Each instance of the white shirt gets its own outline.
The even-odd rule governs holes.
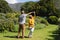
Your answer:
[[[24,24],[26,20],[26,16],[29,14],[22,14],[21,16],[20,14],[19,20],[20,18],[19,22],[20,24]]]

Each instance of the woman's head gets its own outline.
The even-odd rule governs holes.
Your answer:
[[[24,14],[26,12],[23,10],[21,10],[21,14]]]
[[[21,14],[24,14],[25,12],[23,8],[19,9],[21,10]]]

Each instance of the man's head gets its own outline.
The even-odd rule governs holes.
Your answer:
[[[32,15],[29,15],[29,18],[32,18]]]

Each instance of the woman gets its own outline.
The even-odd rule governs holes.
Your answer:
[[[22,38],[24,38],[25,26],[26,16],[32,13],[30,12],[29,14],[25,14],[24,9],[23,11],[22,9],[21,14],[19,17],[19,21],[18,19],[19,25],[18,36],[19,39],[20,35],[21,30],[22,32]]]

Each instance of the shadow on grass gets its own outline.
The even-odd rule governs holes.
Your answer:
[[[17,38],[17,36],[5,36],[3,37],[12,38]],[[24,38],[29,38],[26,36],[24,36]],[[21,36],[18,38],[22,38],[22,36]]]
[[[59,30],[57,30],[53,32],[52,31],[53,35],[49,35],[49,36],[54,38],[54,40],[60,40],[60,28],[57,29]],[[48,40],[52,40],[50,39],[48,38]]]

